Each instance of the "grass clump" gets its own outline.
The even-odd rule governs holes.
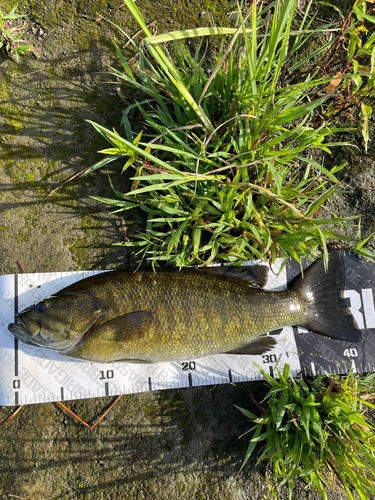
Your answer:
[[[327,500],[326,488],[338,487],[349,499],[355,500],[353,489],[361,500],[366,500],[375,493],[375,424],[364,415],[366,406],[375,409],[374,405],[369,401],[369,393],[374,391],[374,374],[362,378],[351,373],[344,377],[334,376],[326,377],[322,376],[310,381],[301,379],[294,379],[289,372],[289,366],[285,365],[282,375],[278,372],[279,380],[273,379],[270,375],[257,365],[270,388],[264,399],[267,405],[260,418],[243,408],[236,407],[251,420],[254,425],[243,435],[252,434],[242,467],[246,464],[258,443],[266,442],[259,454],[257,463],[266,462],[268,471],[272,473],[273,484],[268,478],[269,487],[273,497],[276,498],[276,490],[287,483],[291,500],[295,477],[300,477],[311,487],[318,491],[323,499]]]
[[[333,23],[313,28],[314,16],[310,16],[311,0],[302,19],[295,16],[296,0],[288,2],[275,1],[268,5],[253,1],[249,11],[243,15],[239,7],[236,26],[224,28],[200,28],[152,36],[133,0],[125,0],[126,5],[147,37],[139,47],[125,34],[139,55],[138,74],[133,73],[116,44],[116,50],[124,71],[111,70],[125,85],[143,92],[146,99],[130,105],[123,111],[124,136],[91,122],[112,147],[101,151],[108,156],[89,169],[86,174],[116,159],[124,159],[123,172],[131,167],[134,171],[131,190],[125,194],[114,189],[117,199],[94,198],[121,211],[139,207],[148,214],[146,232],[135,235],[138,240],[127,244],[140,247],[140,253],[153,263],[183,266],[194,264],[207,265],[216,262],[229,262],[238,265],[246,260],[283,258],[284,264],[288,257],[313,259],[323,251],[327,260],[327,240],[352,241],[335,229],[350,222],[353,217],[337,218],[328,208],[329,197],[341,186],[336,175],[345,165],[338,165],[328,169],[314,158],[317,149],[331,154],[332,148],[343,143],[326,140],[329,136],[342,130],[319,118],[332,100],[329,84],[333,78],[319,74],[320,67],[312,64],[331,48],[341,33]],[[204,69],[206,60],[201,43],[193,54],[182,41],[193,37],[201,38],[208,35],[222,37],[221,47],[215,56],[210,70]],[[310,55],[299,61],[299,54],[312,36],[320,36],[328,41]],[[135,109],[140,112],[146,131],[136,134],[132,131],[129,116]],[[173,45],[173,56],[161,45],[167,42]],[[356,241],[358,253],[366,251]]]

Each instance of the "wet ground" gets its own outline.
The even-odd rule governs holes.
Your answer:
[[[124,235],[120,219],[89,197],[111,195],[107,174],[111,174],[119,190],[127,188],[127,180],[120,177],[112,167],[83,179],[76,179],[60,188],[43,203],[45,196],[67,179],[100,159],[96,152],[107,145],[85,120],[90,119],[108,127],[119,127],[122,103],[110,76],[105,73],[109,64],[117,65],[111,40],[114,36],[121,45],[126,41],[104,20],[96,20],[100,14],[124,26],[132,36],[137,29],[120,2],[43,0],[38,2],[24,1],[19,3],[19,10],[28,13],[24,39],[37,48],[38,56],[21,57],[18,64],[8,59],[0,63],[0,274],[20,272],[14,261],[19,261],[26,273],[65,270],[127,268],[129,263],[126,249],[112,244],[123,241]],[[268,491],[263,469],[252,462],[240,473],[240,468],[247,442],[236,438],[246,430],[247,420],[234,408],[233,403],[255,411],[248,393],[261,400],[263,388],[259,383],[156,392],[124,396],[98,427],[91,432],[53,404],[26,406],[12,422],[0,429],[0,497],[48,500],[61,499],[189,499],[205,500],[263,498]],[[365,235],[373,231],[374,215],[373,145],[369,143],[369,154],[365,155],[359,129],[350,140],[359,147],[354,152],[350,147],[341,148],[329,162],[349,161],[343,179],[348,192],[335,196],[332,206],[337,216],[364,213],[362,226]],[[227,14],[235,8],[234,2],[212,1],[173,2],[169,0],[161,3],[142,1],[137,3],[149,22],[158,19],[158,32],[207,24],[204,13],[212,11],[218,24],[224,24]],[[109,398],[72,402],[68,406],[91,424],[111,402]],[[142,216],[136,213],[125,221],[129,237],[142,225]],[[295,489],[293,500],[320,498],[317,494],[300,486]],[[6,11],[15,2],[1,1],[1,9]],[[13,409],[0,410],[0,418],[5,419]],[[330,492],[330,500],[342,498],[338,493]]]

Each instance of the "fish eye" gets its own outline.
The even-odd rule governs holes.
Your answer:
[[[39,312],[43,312],[46,308],[46,304],[43,302],[41,302],[37,304],[36,309]]]

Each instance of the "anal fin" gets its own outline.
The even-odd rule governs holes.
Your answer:
[[[277,341],[273,338],[268,336],[257,336],[251,341],[247,344],[238,348],[226,352],[226,354],[257,355],[262,354],[271,350],[277,345]]]

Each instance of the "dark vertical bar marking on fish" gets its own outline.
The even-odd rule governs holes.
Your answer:
[[[65,397],[64,396],[64,389],[62,386],[60,390],[60,395],[61,401],[64,401]]]
[[[192,378],[192,374],[190,373],[188,373],[188,379],[189,387],[192,387],[193,385]]]
[[[230,369],[228,371],[229,382],[232,383],[232,373]]]
[[[105,382],[105,396],[109,396],[109,383],[107,382]]]
[[[152,390],[152,386],[151,377],[148,377],[148,387],[150,391]]]
[[[14,276],[14,310],[16,316],[18,313],[18,276],[16,273]],[[17,378],[18,376],[18,339],[14,337],[14,374]],[[14,323],[18,323],[17,319]]]

